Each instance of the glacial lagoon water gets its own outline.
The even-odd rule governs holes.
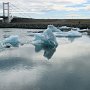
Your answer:
[[[52,49],[48,49],[39,47],[36,46],[36,47],[29,43],[33,38],[33,36],[28,36],[29,30],[30,29],[11,29],[8,28],[4,29],[0,29],[0,39],[1,41],[5,39],[4,38],[10,35],[19,35],[21,42],[26,44],[19,47],[11,48],[6,49],[2,51],[0,51],[0,90],[90,90],[90,36],[86,35],[81,36],[83,37],[73,38],[69,38],[61,37],[57,38],[58,44],[59,44],[57,48]]]

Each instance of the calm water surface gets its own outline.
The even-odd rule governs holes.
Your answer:
[[[57,38],[57,40],[59,44],[57,48],[49,49],[43,48],[36,46],[36,47],[30,44],[26,44],[17,48],[13,48],[4,50],[5,51],[0,52],[0,90],[90,90],[90,37],[86,35],[81,36],[83,37],[77,38]],[[21,42],[22,42],[26,43],[31,41],[34,38],[29,36],[28,37],[28,33],[29,29],[0,29],[0,40],[4,40],[4,36],[13,35],[19,35]]]

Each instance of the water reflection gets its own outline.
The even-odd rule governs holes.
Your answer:
[[[27,68],[28,66],[28,68],[33,66],[33,63],[30,61],[29,63],[26,58],[18,57],[12,57],[4,58],[6,57],[2,58],[0,56],[0,71],[6,70],[5,71],[13,69],[18,68],[22,66],[23,69],[24,67]]]
[[[70,42],[74,42],[75,39],[82,38],[80,37],[67,37]]]
[[[44,50],[44,52],[43,56],[47,58],[47,59],[51,59],[51,58],[55,52],[56,51],[56,47],[47,47],[40,45],[35,45],[35,52],[40,52],[38,51]]]
[[[68,39],[71,43],[72,42],[75,40],[75,37],[68,37]]]
[[[53,48],[49,49],[51,48],[46,49],[48,48],[44,49],[44,56],[48,59],[50,59],[52,57],[56,50],[56,48]]]
[[[90,90],[90,37],[88,36],[83,35],[82,37],[78,38],[66,38],[68,37],[61,38],[57,38],[58,40],[58,44],[57,51],[55,46],[54,48],[39,46],[35,46],[35,50],[34,47],[34,46],[30,44],[28,45],[23,45],[22,47],[16,48],[6,49],[2,52],[0,52],[0,90]],[[21,31],[17,29],[13,29],[12,34],[13,32],[16,36],[17,32],[23,42],[27,40],[29,40],[33,37],[26,37],[26,31],[22,30],[22,32],[19,32]],[[48,59],[52,59],[49,61],[42,57],[42,53],[43,53],[43,56],[47,58]],[[0,35],[1,39],[3,34],[2,34],[0,30]],[[38,52],[40,53],[35,53]],[[1,47],[0,49],[2,49]],[[52,57],[53,55],[53,59]],[[72,42],[74,43],[71,43]],[[44,50],[44,53],[43,52]]]

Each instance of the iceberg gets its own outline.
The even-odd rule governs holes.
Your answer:
[[[13,46],[14,47],[18,47],[20,42],[19,39],[20,38],[16,35],[12,35],[7,38],[6,37],[4,41],[3,42],[3,43],[5,47],[9,47]]]
[[[20,42],[18,36],[17,35],[13,35],[11,36],[10,36],[6,38],[2,41],[0,41],[0,52],[4,50],[5,50],[5,48],[18,47]]]
[[[83,35],[78,31],[70,30],[72,31],[64,32],[57,32],[53,34],[57,37],[81,37]]]
[[[40,44],[47,47],[53,47],[58,45],[57,40],[56,42],[56,37],[54,35],[52,31],[53,31],[52,28],[52,26],[48,26],[48,28],[42,33],[37,34],[33,35],[35,36],[35,38],[32,43],[35,45],[39,44],[40,46]]]
[[[51,29],[52,32],[59,32],[62,31],[56,28],[56,27],[52,25],[48,25],[48,28]]]
[[[83,35],[81,33],[77,31],[72,30],[67,32],[68,34],[68,36],[75,37],[79,37]]]
[[[46,26],[51,29],[52,32],[62,32],[62,31],[58,29],[54,26],[52,25],[50,25]],[[28,36],[34,36],[36,34],[42,33],[42,31],[37,31],[39,32],[31,32],[26,35]]]

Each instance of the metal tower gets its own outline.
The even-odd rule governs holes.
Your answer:
[[[10,21],[10,13],[9,10],[10,12],[9,7],[9,2],[5,3],[3,1],[3,12],[4,22],[5,22],[9,23]]]

